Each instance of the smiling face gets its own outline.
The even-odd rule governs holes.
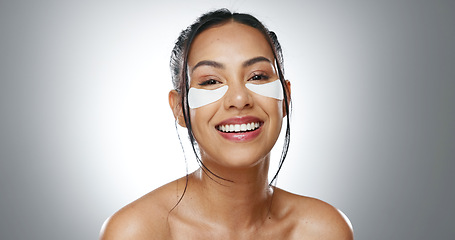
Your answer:
[[[194,40],[191,46],[188,58],[188,72],[190,79],[190,88],[201,90],[216,90],[222,88],[227,89],[217,100],[190,110],[190,114],[193,133],[200,148],[202,160],[209,169],[218,165],[226,167],[251,167],[267,158],[280,133],[283,116],[283,101],[261,95],[247,88],[246,84],[255,84],[262,85],[271,83],[278,79],[273,51],[265,38],[257,29],[238,23],[230,22],[220,26],[209,28],[198,35]]]

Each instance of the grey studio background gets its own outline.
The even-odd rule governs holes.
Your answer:
[[[0,0],[0,144],[0,239],[96,239],[103,221],[121,207],[151,190],[185,174],[185,164],[166,97],[171,86],[168,64],[171,48],[180,31],[205,11],[221,7],[252,13],[278,34],[284,49],[286,76],[292,81],[293,108],[290,152],[278,180],[278,186],[295,193],[319,198],[332,204],[347,213],[354,226],[356,239],[452,239],[455,234],[455,193],[454,189],[455,151],[455,1],[436,0],[432,1],[390,0],[384,1],[173,1],[54,1]],[[189,151],[188,157],[190,171],[195,167]]]

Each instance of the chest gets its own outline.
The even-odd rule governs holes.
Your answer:
[[[186,221],[175,221],[170,224],[170,231],[173,240],[196,240],[210,239],[243,240],[255,240],[259,239],[264,240],[273,240],[280,239],[284,240],[301,239],[302,236],[297,236],[295,233],[295,225],[290,222],[281,222],[274,224],[265,224],[260,228],[240,229],[232,228],[228,228],[224,226],[220,226],[209,222],[193,221],[192,222]]]

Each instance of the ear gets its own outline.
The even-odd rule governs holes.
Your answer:
[[[286,96],[288,104],[290,104],[291,96],[290,98],[291,94],[291,84],[289,80],[285,80],[285,86],[287,90],[287,92]],[[285,101],[283,101],[283,117],[287,116],[286,115]]]
[[[186,124],[184,119],[182,106],[181,103],[181,97],[179,93],[175,90],[171,90],[168,97],[169,99],[169,104],[174,116],[175,120],[177,121],[179,125],[186,128]]]

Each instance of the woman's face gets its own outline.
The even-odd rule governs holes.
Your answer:
[[[227,91],[216,101],[197,108],[190,109],[190,114],[193,133],[199,145],[202,159],[209,168],[219,165],[226,167],[242,168],[254,166],[268,156],[279,135],[284,114],[283,109],[283,101],[261,95],[250,90],[246,87],[245,83],[262,84],[272,82],[278,79],[273,52],[265,37],[257,29],[239,23],[231,22],[204,31],[195,38],[191,46],[188,59],[188,73],[190,77],[190,88],[213,90],[227,86]],[[230,125],[241,130],[229,131]],[[204,91],[209,94],[214,91]]]

